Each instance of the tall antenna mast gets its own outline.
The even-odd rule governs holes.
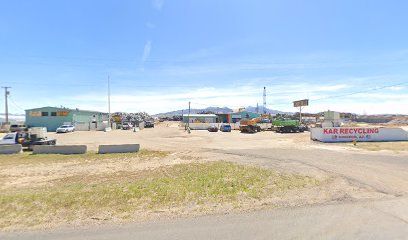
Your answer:
[[[263,94],[263,113],[266,114],[266,87],[264,87]]]

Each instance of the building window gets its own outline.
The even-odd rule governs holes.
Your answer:
[[[58,111],[57,114],[57,116],[68,116],[68,111]]]
[[[51,112],[51,117],[56,117],[57,116],[57,112]]]
[[[41,116],[49,116],[49,113],[47,112],[41,112]]]

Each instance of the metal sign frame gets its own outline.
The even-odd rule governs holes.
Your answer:
[[[305,99],[301,100],[295,101],[293,103],[294,107],[298,107],[307,106],[309,105],[309,99]]]
[[[301,124],[302,122],[302,107],[308,106],[309,104],[309,99],[305,99],[296,101],[293,102],[294,106],[294,107],[298,107],[299,109],[299,120]]]

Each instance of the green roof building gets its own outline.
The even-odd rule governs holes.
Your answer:
[[[102,130],[107,126],[108,116],[109,114],[95,111],[90,111],[75,109],[52,107],[43,107],[41,108],[37,108],[25,110],[25,123],[27,127],[46,127],[48,131],[55,131],[60,126],[64,124],[71,124],[75,126],[75,130],[83,131],[94,130]]]

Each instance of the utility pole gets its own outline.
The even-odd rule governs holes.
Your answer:
[[[1,87],[5,89],[5,124],[9,123],[9,119],[8,106],[8,97],[10,93],[8,90],[9,89],[12,87]]]
[[[189,128],[190,118],[191,106],[191,102],[189,102],[188,116],[188,130]]]
[[[263,94],[263,113],[266,114],[266,87],[264,87]]]
[[[110,129],[111,127],[111,110],[110,95],[110,77],[108,74],[108,125]]]

